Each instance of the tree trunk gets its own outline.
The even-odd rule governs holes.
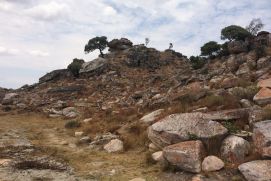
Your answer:
[[[99,49],[101,57],[104,58],[104,55],[101,49]]]

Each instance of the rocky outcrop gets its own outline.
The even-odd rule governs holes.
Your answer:
[[[70,93],[77,92],[81,92],[85,87],[81,85],[72,85],[74,86],[69,86],[55,87],[51,88],[46,92],[51,93]]]
[[[260,105],[268,104],[271,103],[271,89],[269,88],[263,88],[254,96],[253,100],[259,104]]]
[[[39,83],[44,83],[49,81],[53,81],[66,78],[71,77],[73,76],[71,72],[69,70],[65,69],[58,69],[60,70],[55,70],[49,73],[48,73],[39,79]]]
[[[81,74],[93,74],[91,73],[99,74],[103,72],[107,66],[108,60],[100,57],[98,58],[88,62],[83,63],[82,66],[82,67],[79,72]]]
[[[270,181],[271,179],[271,160],[255,160],[257,161],[253,161],[241,164],[238,168],[242,174],[243,174],[247,181]]]
[[[271,144],[270,146],[271,140],[271,131],[270,133],[271,127],[271,120],[269,120],[260,122],[254,124],[253,135],[253,141],[256,151],[257,152],[263,157],[267,157],[271,158]]]
[[[258,60],[257,63],[257,69],[260,69],[265,68],[271,65],[271,56],[266,56],[268,57],[263,57]]]
[[[132,47],[133,45],[133,43],[129,40],[125,38],[120,38],[122,39],[115,39],[111,41],[108,43],[109,51],[113,52],[116,51],[120,51],[128,49]]]
[[[231,54],[236,54],[246,52],[248,51],[248,44],[246,42],[242,41],[232,41],[228,43],[228,49]]]
[[[223,161],[219,158],[215,156],[209,156],[205,158],[204,159],[202,163],[202,170],[206,172],[216,171],[221,170],[224,166],[225,165]]]
[[[151,141],[156,145],[161,148],[173,144],[184,141],[195,139],[202,140],[208,150],[210,147],[212,151],[219,145],[228,132],[226,128],[219,123],[211,120],[205,119],[203,113],[185,113],[183,114],[175,114],[168,116],[149,127],[148,132],[148,136]]]
[[[5,95],[2,101],[2,104],[5,105],[15,104],[17,101],[16,102],[17,98],[18,100],[19,94],[15,93],[9,93],[5,94]]]
[[[169,163],[169,164],[177,167],[178,168],[188,172],[197,173],[201,172],[201,167],[202,159],[205,157],[206,153],[203,145],[201,141],[186,141],[188,142],[184,142],[168,146],[163,149],[163,153],[164,157]]]
[[[244,139],[243,138],[232,135],[231,135],[224,140],[221,147],[221,157],[226,161],[232,163],[240,163],[244,162],[246,155],[248,155],[248,154],[250,150],[250,146],[249,142]]]

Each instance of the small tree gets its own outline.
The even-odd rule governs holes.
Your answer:
[[[69,64],[67,68],[69,69],[67,70],[70,70],[75,77],[78,77],[79,76],[79,72],[82,67],[82,65],[85,61],[83,59],[79,59],[75,58],[71,64]]]
[[[223,40],[227,39],[231,41],[234,40],[244,40],[252,34],[245,29],[240,26],[235,25],[231,25],[231,26],[226,27],[222,29],[221,34],[221,39]]]
[[[100,52],[101,57],[104,57],[104,55],[102,51],[106,48],[108,44],[107,37],[103,36],[99,37],[97,37],[93,38],[88,41],[88,44],[85,45],[85,50],[84,48],[85,53],[93,52],[94,50],[98,49]]]
[[[149,44],[150,40],[149,38],[145,38],[145,45],[147,46]]]
[[[201,48],[201,55],[206,56],[210,56],[218,53],[218,52],[221,48],[221,47],[218,43],[214,41],[210,41],[210,42],[204,44]]]
[[[251,34],[255,36],[264,26],[264,24],[262,22],[260,18],[256,18],[258,19],[252,19],[250,23],[246,28],[247,31],[251,33]]]

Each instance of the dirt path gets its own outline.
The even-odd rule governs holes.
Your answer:
[[[0,131],[7,133],[14,131],[18,133],[19,137],[25,137],[35,148],[39,150],[35,155],[48,156],[63,160],[74,169],[75,175],[86,180],[129,180],[137,177],[141,177],[151,181],[152,180],[158,180],[157,176],[159,172],[159,168],[155,166],[146,166],[144,159],[144,153],[141,151],[128,151],[122,154],[109,154],[102,151],[93,151],[86,147],[77,147],[75,144],[76,140],[73,136],[75,130],[66,130],[64,127],[65,120],[59,119],[52,119],[36,114],[29,114],[25,115],[10,115],[0,116]]]

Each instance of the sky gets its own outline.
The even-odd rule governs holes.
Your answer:
[[[220,33],[221,29],[229,25],[235,24],[245,27],[254,18],[261,18],[265,25],[264,30],[271,31],[271,0],[265,0],[156,0],[62,0],[0,0],[0,87],[13,88],[18,88],[26,84],[32,84],[38,81],[39,77],[53,70],[57,69],[66,68],[73,58],[82,58],[86,61],[90,61],[98,56],[98,51],[88,54],[84,54],[84,47],[88,40],[96,36],[107,36],[109,40],[116,38],[126,37],[136,44],[144,43],[147,36],[150,40],[149,46],[163,51],[169,47],[169,43],[173,43],[173,49],[188,56],[200,54],[200,47],[205,43],[212,40],[220,42]]]

